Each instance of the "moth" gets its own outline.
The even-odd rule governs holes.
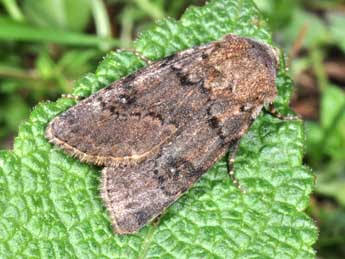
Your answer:
[[[119,234],[134,233],[158,216],[184,193],[211,167],[230,150],[230,158],[233,158],[239,141],[265,105],[272,103],[277,94],[275,81],[279,58],[276,49],[266,44],[249,38],[227,35],[221,40],[185,50],[153,63],[97,92],[55,118],[49,124],[46,130],[46,137],[53,143],[61,148],[68,154],[88,163],[103,166],[101,181],[101,196],[110,216],[114,231]]]

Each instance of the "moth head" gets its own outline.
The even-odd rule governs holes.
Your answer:
[[[279,63],[280,50],[262,42],[248,38],[244,38],[232,35],[227,35],[224,40],[214,45],[214,49],[209,58],[207,78],[203,87],[210,89],[215,96],[234,98],[234,97],[240,101],[256,99],[261,100],[274,100],[276,93],[275,80]]]
[[[274,70],[278,70],[280,61],[280,50],[278,47],[274,47],[266,43],[252,39],[247,39],[248,43],[252,46],[252,50],[256,53],[257,57],[261,57],[267,65],[267,66],[271,66],[273,65]]]
[[[281,53],[280,49],[278,47],[274,47],[264,43],[262,43],[265,49],[265,50],[270,57],[270,59],[274,61],[275,69],[278,70],[279,68],[280,59]]]

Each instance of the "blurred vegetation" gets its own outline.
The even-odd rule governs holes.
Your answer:
[[[85,73],[94,70],[104,54],[119,47],[130,48],[132,40],[145,28],[150,26],[157,20],[165,16],[179,17],[190,4],[199,5],[205,1],[199,0],[72,0],[0,0],[0,148],[11,148],[12,140],[21,121],[27,117],[32,107],[42,100],[54,100],[62,94],[71,92],[73,81]],[[276,43],[285,50],[287,60],[290,65],[290,73],[295,82],[296,92],[291,106],[306,120],[307,145],[305,162],[313,168],[317,177],[316,191],[311,201],[309,212],[317,222],[320,230],[319,240],[316,246],[319,258],[345,258],[345,0],[254,0],[266,17],[274,35]]]
[[[335,0],[308,0],[304,1],[290,0],[256,0],[257,5],[263,10],[274,33],[276,42],[285,49],[290,67],[290,73],[296,84],[295,96],[292,102],[293,109],[303,116],[306,121],[305,125],[307,136],[306,156],[305,161],[309,166],[313,168],[316,175],[316,189],[310,205],[309,212],[317,222],[320,230],[319,239],[316,246],[319,258],[345,258],[345,90],[345,1]]]
[[[12,140],[16,133],[19,123],[28,116],[30,109],[40,101],[57,99],[62,93],[70,93],[74,81],[87,72],[94,71],[105,53],[118,47],[130,48],[132,40],[146,27],[151,25],[155,21],[165,16],[178,17],[188,5],[202,3],[202,1],[195,1],[129,0],[39,0],[0,0],[0,147],[5,148],[11,147]]]

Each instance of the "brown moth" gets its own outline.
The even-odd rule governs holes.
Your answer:
[[[230,150],[233,157],[240,138],[244,135],[265,104],[272,103],[277,94],[275,85],[276,71],[278,67],[278,54],[271,46],[249,39],[227,34],[222,40],[185,50],[148,66],[112,84],[80,102],[51,121],[46,130],[46,135],[49,140],[60,147],[67,153],[78,158],[82,161],[102,166],[101,195],[112,221],[114,231],[120,234],[134,233],[158,216],[184,193],[204,173]]]

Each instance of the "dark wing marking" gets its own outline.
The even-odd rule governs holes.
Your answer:
[[[47,128],[46,135],[53,143],[58,145],[66,151],[84,161],[100,165],[115,166],[121,164],[137,163],[156,153],[161,145],[167,141],[197,113],[208,102],[208,94],[203,91],[203,73],[198,65],[203,52],[207,52],[213,48],[212,46],[203,46],[176,54],[174,57],[165,59],[139,71],[135,74],[117,82],[89,97],[54,119]]]
[[[247,112],[243,112],[238,115],[239,122],[235,119],[231,119],[218,122],[217,127],[211,126],[207,121],[195,120],[190,123],[193,127],[188,127],[160,150],[155,156],[136,165],[132,165],[124,167],[105,167],[102,172],[102,182],[101,189],[102,197],[112,220],[114,231],[120,234],[133,233],[137,231],[143,226],[158,216],[169,206],[181,196],[204,173],[219,159],[226,154],[229,146],[236,144],[249,125],[251,118],[251,113]],[[229,131],[232,134],[225,136]],[[210,115],[202,115],[208,117],[211,119]],[[203,111],[206,113],[207,108]],[[197,127],[197,131],[193,130]]]

